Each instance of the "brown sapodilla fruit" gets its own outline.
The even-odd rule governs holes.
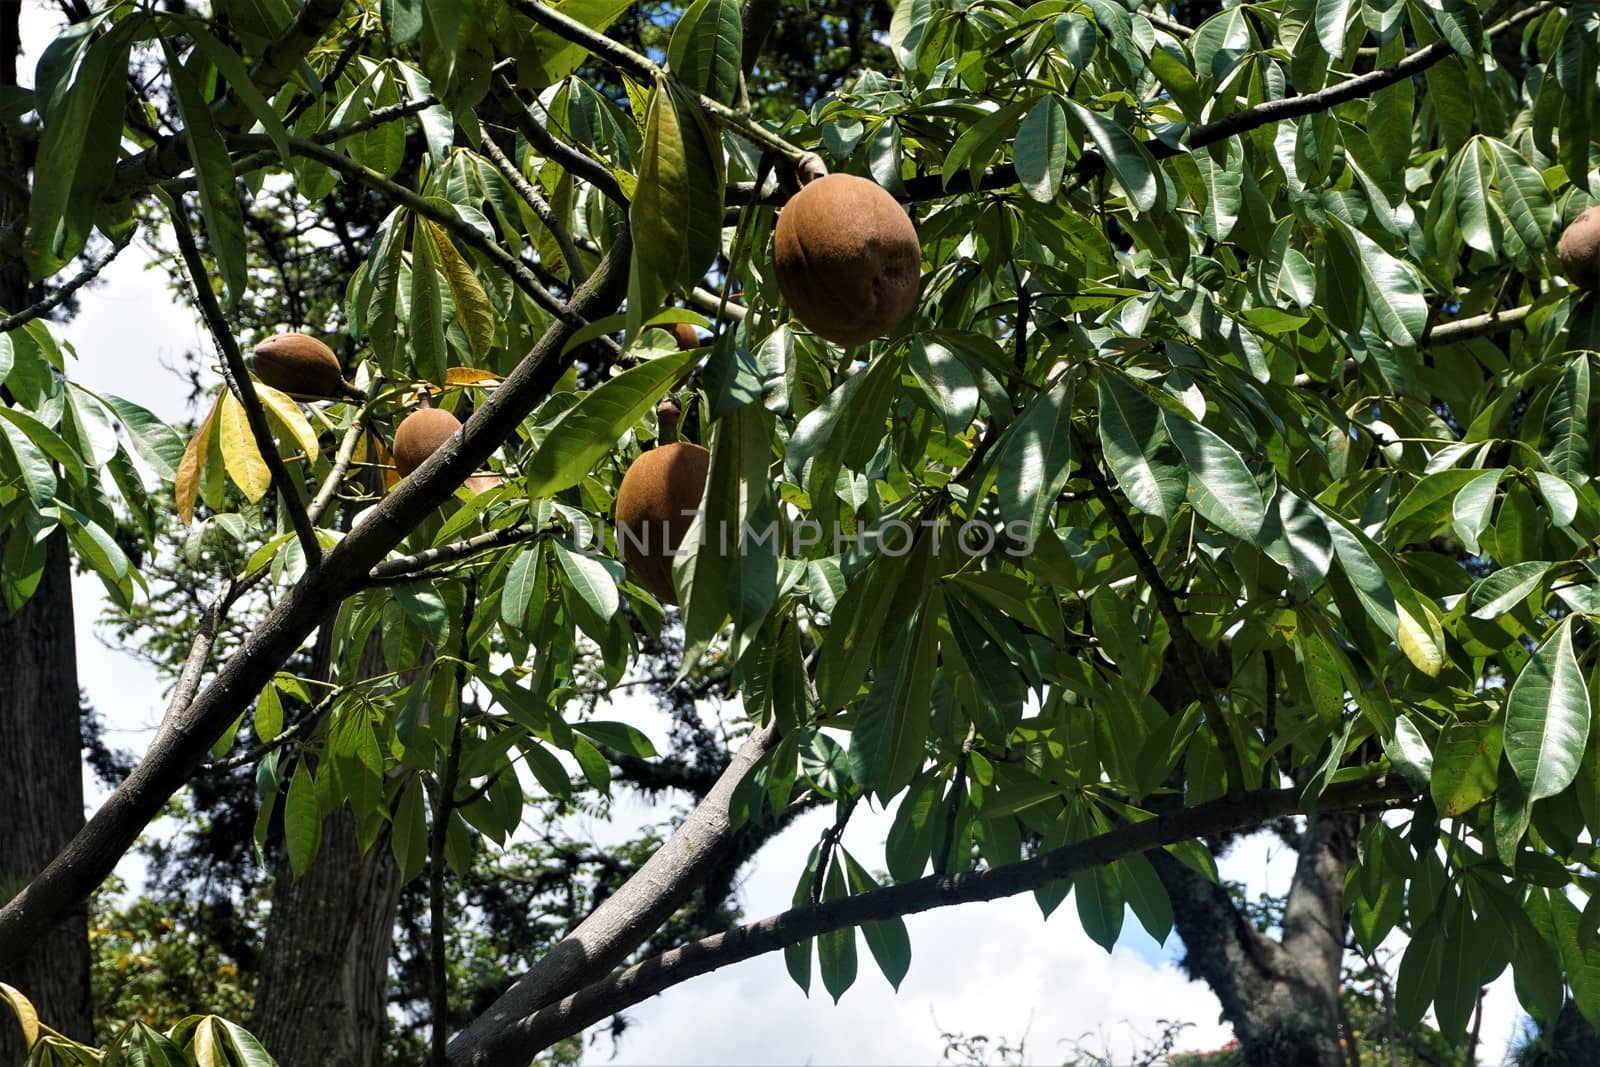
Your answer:
[[[1564,231],[1558,243],[1558,256],[1565,272],[1573,285],[1590,290],[1600,289],[1600,208],[1590,208],[1581,213]]]
[[[700,347],[702,343],[697,330],[692,324],[685,322],[674,322],[665,327],[674,338],[680,351],[684,351]]]
[[[818,335],[842,345],[857,345],[888,334],[914,310],[920,289],[920,244],[912,221],[891,194],[867,178],[834,173],[806,184],[780,211],[773,238],[775,274],[781,293],[801,322]]]
[[[425,462],[449,437],[460,429],[462,424],[453,414],[440,408],[422,407],[407,416],[396,429],[392,451],[398,473],[403,477],[408,476]]]
[[[335,353],[322,341],[304,333],[282,333],[264,340],[254,349],[254,371],[257,378],[266,385],[289,394],[322,397],[337,397],[345,391],[340,363]]]
[[[616,496],[616,534],[625,562],[636,580],[665,604],[679,603],[672,579],[673,554],[685,536],[700,505],[708,475],[710,452],[695,443],[678,442],[658,446],[635,459],[625,474]]]

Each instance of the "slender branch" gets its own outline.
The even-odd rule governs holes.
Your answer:
[[[482,552],[530,540],[551,531],[552,527],[527,524],[492,531],[457,542],[429,549],[407,556],[385,561],[372,568],[368,580],[375,584],[386,584],[413,579],[428,568],[459,561]]]
[[[798,166],[811,153],[794,145],[757,122],[748,115],[696,91],[675,78],[654,62],[539,0],[508,0],[509,5],[569,41],[575,43],[646,82],[653,84],[669,80],[708,115],[751,142],[771,150]]]
[[[445,855],[450,821],[455,804],[454,796],[459,776],[464,715],[458,706],[443,774],[438,783],[434,806],[429,861],[430,926],[429,930],[431,1031],[430,1040],[430,1067],[448,1067],[449,1001],[446,922]],[[476,595],[476,582],[468,582],[461,624],[461,658],[456,667],[456,688],[458,693],[465,689],[467,680],[468,635],[471,631]]]
[[[478,250],[494,261],[495,265],[508,272],[519,287],[544,309],[573,326],[585,325],[554,294],[543,285],[521,261],[496,242],[437,203],[331,148],[302,138],[290,138],[289,144],[292,151],[318,162],[374,190],[389,200],[406,208],[445,229],[457,240]],[[270,146],[270,139],[260,133],[229,137],[229,142],[241,148],[262,149]]]
[[[1503,310],[1498,309],[1479,315],[1437,323],[1426,330],[1419,341],[1421,346],[1455,343],[1511,331],[1522,327],[1535,308],[1533,304]],[[1318,380],[1306,372],[1295,376],[1293,384],[1296,389],[1303,389],[1318,384]],[[1357,365],[1353,359],[1345,362],[1345,374],[1353,374]]]
[[[751,313],[745,305],[734,302],[723,295],[701,287],[694,287],[687,292],[685,302],[709,314],[737,324],[744,321]]]
[[[660,848],[617,890],[450,1043],[450,1065],[497,1063],[525,1067],[532,1054],[519,1054],[528,1044],[512,1020],[537,1018],[540,1010],[590,983],[598,981],[648,939],[699,885],[724,857],[735,836],[730,817],[730,805],[738,785],[778,741],[775,727],[754,732],[741,746],[710,791]]]
[[[1204,710],[1205,719],[1226,765],[1229,794],[1236,797],[1244,791],[1243,765],[1215,690],[1206,674],[1199,645],[1189,630],[1174,596],[1132,522],[1100,468],[1093,444],[1077,425],[1073,424],[1071,430],[1075,444],[1084,457],[1082,469],[1133,559],[1137,569],[1151,590],[1158,610],[1167,623],[1173,645],[1189,685]]]
[[[270,473],[271,483],[277,491],[302,548],[308,570],[315,570],[321,563],[322,553],[315,530],[280,454],[266,419],[266,415],[235,338],[218,303],[206,268],[180,202],[175,201],[171,215],[176,240],[195,292],[197,304],[222,358],[228,386],[242,406],[257,448]]]
[[[374,377],[369,387],[365,402],[355,415],[350,426],[345,433],[329,473],[318,490],[308,510],[308,516],[313,524],[319,521],[331,505],[350,470],[356,449],[366,431],[366,423],[382,385],[381,377]]]
[[[316,143],[327,145],[374,128],[421,113],[439,105],[439,100],[431,95],[419,99],[378,108],[362,118],[334,127],[330,127],[313,133],[308,139]]]
[[[581,283],[587,275],[571,233],[549,203],[533,186],[490,136],[483,136],[481,143],[484,152],[507,179],[513,189],[533,211],[555,240],[575,282]]]
[[[114,240],[112,247],[105,253],[88,264],[73,278],[38,302],[10,316],[0,320],[0,334],[8,333],[48,314],[67,300],[76,292],[98,276],[132,241],[139,230],[136,223]]]
[[[995,900],[1031,891],[1121,858],[1206,835],[1239,830],[1304,810],[1299,789],[1257,791],[1130,824],[1024,861],[977,872],[931,876],[834,901],[797,908],[675,948],[616,973],[530,1015],[506,1018],[497,1005],[473,1024],[475,1029],[491,1018],[498,1040],[452,1047],[451,1063],[457,1067],[497,1067],[521,1064],[556,1041],[691,978],[834,931],[958,904]],[[1315,811],[1352,811],[1396,807],[1416,799],[1415,791],[1403,783],[1381,780],[1334,786],[1325,792]]]
[[[139,764],[34,879],[0,908],[0,973],[29,951],[62,915],[78,905],[104,879],[166,803],[190,778],[212,745],[326,615],[328,610],[364,586],[368,572],[506,440],[560,379],[583,348],[564,351],[578,327],[560,318],[552,322],[501,386],[479,406],[464,426],[389,495],[362,515],[351,531],[329,552],[322,567],[309,571],[283,594],[242,645],[180,715],[165,723]],[[631,240],[624,229],[588,281],[573,295],[569,312],[586,321],[612,314],[625,298]]]
[[[562,165],[569,173],[582,178],[616,204],[626,208],[629,201],[616,178],[606,166],[558,138],[539,122],[517,94],[516,88],[504,74],[497,74],[494,81],[496,101],[510,113],[518,130],[541,155]]]
[[[219,773],[254,764],[273,751],[283,747],[316,726],[335,699],[346,690],[342,687],[331,691],[310,710],[289,726],[280,731],[271,741],[263,742],[243,752],[227,758],[204,764],[199,768],[202,773]]]

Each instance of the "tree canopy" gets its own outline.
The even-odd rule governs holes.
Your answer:
[[[1480,988],[1510,967],[1525,1010],[1553,1026],[1565,1004],[1600,1025],[1595,625],[1600,611],[1595,298],[1562,270],[1557,236],[1592,204],[1600,9],[1588,4],[1450,0],[1298,0],[1170,7],[1141,0],[900,0],[894,7],[697,0],[683,9],[615,0],[217,0],[208,11],[119,0],[80,10],[40,57],[32,88],[0,88],[0,126],[33,168],[0,224],[0,251],[34,286],[0,321],[0,589],[17,612],[40,585],[52,536],[129,611],[162,596],[144,561],[227,576],[195,618],[163,727],[135,767],[52,862],[0,894],[0,979],[96,887],[202,765],[253,769],[261,844],[280,836],[294,876],[311,868],[335,811],[445,908],[444,877],[515,834],[528,800],[608,787],[619,762],[656,756],[640,732],[593,716],[593,691],[616,687],[682,627],[673,673],[716,672],[743,707],[742,745],[683,824],[572,932],[449,1040],[438,1013],[434,1063],[521,1063],[630,1005],[711,969],[782,950],[795,981],[841,997],[857,976],[859,945],[895,984],[915,965],[904,914],[1030,892],[1047,913],[1071,897],[1086,932],[1110,950],[1129,911],[1160,941],[1217,872],[1209,842],[1290,817],[1304,817],[1302,865],[1344,855],[1330,900],[1290,899],[1278,939],[1237,933],[1331,993],[1294,1036],[1240,1040],[1338,1063],[1338,965],[1302,948],[1346,923],[1368,953],[1397,928],[1409,936],[1393,992],[1395,1018],[1464,1043]],[[191,433],[86,382],[46,316],[143,227],[168,227],[226,383]],[[791,196],[827,171],[867,176],[910,213],[921,249],[919,303],[887,336],[846,349],[790,314],[773,267],[772,229]],[[778,825],[800,804],[896,806],[884,854],[853,856],[826,836],[798,878],[793,910],[638,953],[743,828]],[[673,569],[675,611],[629,573],[612,519],[623,473],[667,437],[656,405],[671,395],[710,459],[701,512]],[[334,397],[291,396],[252,377],[248,351],[289,326],[329,341],[349,384]],[[111,1046],[188,1063],[268,1062],[238,1021],[197,1015],[165,1035],[134,1021]],[[465,425],[406,478],[392,470],[390,444],[421,393]],[[337,290],[298,293],[293,250],[323,248],[345,266]],[[72,1047],[5,984],[38,1055]],[[182,549],[160,536],[170,511],[187,527]],[[684,322],[705,334],[687,348],[668,329]]]

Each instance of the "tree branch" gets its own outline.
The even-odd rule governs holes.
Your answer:
[[[577,329],[567,318],[596,319],[614,312],[624,299],[631,248],[625,230],[586,284],[575,293],[566,316],[551,323],[504,383],[478,407],[464,427],[377,505],[327,554],[322,567],[310,572],[288,590],[212,680],[175,719],[166,721],[142,761],[30,884],[0,909],[0,972],[30,950],[61,915],[85,900],[199,765],[214,742],[335,605],[363,587],[369,571],[421,521],[449,498],[466,477],[510,436],[572,363],[578,351],[562,352]]]
[[[1137,569],[1150,589],[1158,610],[1168,625],[1172,643],[1187,681],[1204,711],[1206,724],[1214,736],[1227,770],[1229,795],[1238,796],[1244,791],[1243,765],[1216,693],[1205,671],[1203,654],[1185,622],[1172,592],[1099,466],[1097,451],[1084,432],[1073,423],[1072,433],[1076,446],[1084,457],[1082,469],[1133,559]]]
[[[223,363],[227,384],[242,406],[257,448],[270,473],[271,483],[276,490],[299,540],[308,570],[314,570],[321,564],[322,554],[315,530],[280,454],[266,419],[266,415],[235,338],[219,305],[181,202],[174,200],[171,215],[176,241],[190,277],[199,310],[210,331]]]
[[[530,1015],[512,1015],[498,1002],[466,1031],[482,1033],[485,1038],[469,1043],[458,1037],[450,1061],[456,1067],[519,1067],[538,1051],[614,1013],[694,977],[828,932],[958,904],[994,900],[1030,891],[1115,860],[1207,834],[1238,830],[1301,810],[1301,790],[1289,789],[1248,793],[1123,826],[1084,841],[1049,851],[1035,858],[979,872],[932,876],[842,899],[794,909],[668,951],[593,984]],[[1332,787],[1324,793],[1315,810],[1350,811],[1399,806],[1418,795],[1404,783],[1381,780]]]
[[[541,195],[494,141],[492,137],[485,135],[481,143],[484,152],[505,177],[515,191],[533,211],[555,240],[567,264],[568,270],[574,281],[580,284],[587,275],[572,236],[547,200]]]
[[[422,571],[435,566],[456,562],[485,551],[530,540],[551,531],[553,527],[524,524],[491,531],[461,541],[432,548],[407,556],[385,561],[372,568],[369,577],[370,584],[390,584],[416,579]]]
[[[504,74],[496,74],[494,81],[496,101],[510,113],[519,131],[541,155],[560,164],[570,173],[587,181],[603,195],[625,209],[629,202],[616,178],[606,166],[558,138],[539,122],[517,94],[515,87]]]
[[[138,231],[138,227],[135,223],[114,240],[112,247],[105,253],[85,266],[76,276],[38,302],[10,316],[0,320],[0,334],[8,333],[48,314],[67,300],[76,292],[95,278],[132,242]]]
[[[551,31],[651,84],[669,80],[708,115],[747,140],[775,152],[797,166],[811,153],[794,145],[741,112],[692,89],[647,58],[539,0],[507,0],[509,5]]]
[[[729,808],[737,786],[778,740],[776,728],[768,727],[749,736],[704,799],[642,867],[450,1043],[450,1065],[502,1063],[526,1067],[529,1043],[515,1020],[538,1019],[540,1011],[561,997],[600,979],[644,942],[694,892],[703,878],[722,858],[733,836]]]
[[[313,525],[321,519],[334,500],[353,462],[355,451],[366,431],[365,423],[370,414],[382,385],[381,377],[374,377],[369,386],[367,397],[341,440],[340,447],[328,474],[319,488],[308,510],[308,516]]]

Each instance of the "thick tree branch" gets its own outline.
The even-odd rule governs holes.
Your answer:
[[[131,242],[138,232],[138,225],[132,225],[115,239],[111,248],[84,267],[77,275],[40,301],[5,318],[0,320],[0,334],[8,333],[48,314],[67,300],[76,292],[98,276]]]
[[[208,272],[188,223],[182,203],[174,201],[171,217],[176,240],[189,275],[199,309],[222,359],[228,386],[243,408],[254,442],[270,474],[270,478],[300,543],[307,568],[313,571],[321,564],[322,554],[315,529],[279,452],[267,421],[266,415],[235,338],[217,301]]]
[[[1118,859],[1204,835],[1243,829],[1301,810],[1300,789],[1258,791],[1216,801],[1128,825],[1022,862],[978,872],[932,876],[846,898],[796,909],[676,948],[633,966],[525,1017],[506,1013],[498,1004],[474,1023],[467,1033],[479,1032],[483,1038],[469,1043],[460,1038],[452,1045],[450,1062],[457,1067],[517,1067],[556,1041],[691,978],[828,932],[958,904],[994,900],[1034,890]],[[1317,811],[1354,811],[1393,807],[1413,800],[1417,794],[1403,782],[1382,780],[1331,787],[1317,803]]]
[[[323,565],[292,586],[212,680],[176,718],[165,722],[146,755],[79,832],[29,885],[0,909],[0,974],[31,948],[60,916],[81,902],[104,879],[170,797],[187,782],[219,736],[325,616],[328,609],[364,586],[368,572],[508,438],[572,363],[578,352],[562,353],[577,328],[567,318],[589,321],[613,313],[625,296],[630,247],[625,233],[604,257],[588,283],[573,296],[568,315],[553,322],[500,388],[477,408],[461,432],[449,439],[415,472],[372,509],[326,557]]]
[[[540,1011],[570,993],[600,979],[646,941],[695,890],[705,875],[721,861],[733,836],[729,809],[736,787],[777,741],[776,729],[769,726],[746,740],[701,803],[634,875],[450,1043],[450,1064],[526,1064],[533,1054],[520,1020],[539,1019]]]

